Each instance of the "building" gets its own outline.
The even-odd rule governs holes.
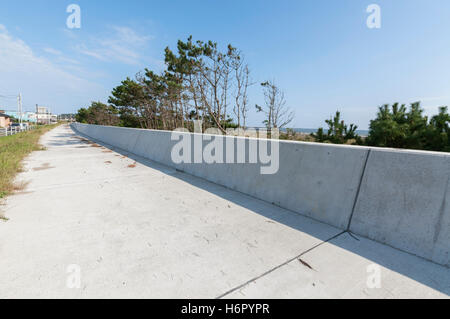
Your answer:
[[[20,116],[19,112],[15,111],[5,111],[4,113],[18,120],[22,117],[22,121],[25,122],[36,123],[36,113],[32,112],[23,112]]]
[[[36,107],[37,112],[24,112],[23,111],[21,115],[17,110],[11,111],[0,111],[3,114],[9,116],[11,122],[15,121],[19,122],[21,118],[22,122],[24,122],[43,124],[53,124],[58,122],[58,116],[51,113],[49,108],[45,107]]]
[[[10,116],[4,113],[4,111],[0,111],[0,127],[3,128],[8,128],[11,124],[12,123],[11,118]]]
[[[76,120],[76,114],[62,114],[58,116],[58,120],[60,121],[64,121],[73,122]]]
[[[57,123],[58,119],[57,115],[53,115],[48,107],[45,107],[36,105],[36,120],[38,124],[50,124]]]

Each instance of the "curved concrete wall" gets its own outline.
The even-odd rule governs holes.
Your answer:
[[[261,164],[177,164],[172,161],[172,149],[179,141],[172,141],[172,132],[85,125],[76,123],[72,126],[82,134],[126,151],[169,166],[310,217],[336,227],[373,239],[444,265],[449,266],[450,238],[450,209],[446,202],[449,195],[450,155],[439,153],[403,151],[308,143],[278,141],[280,159],[278,172],[273,175],[261,175]],[[236,158],[238,143],[234,143],[234,149],[226,149],[227,142],[241,142],[248,154],[251,145],[256,140],[243,138],[177,133],[190,140],[193,153],[194,140],[206,136],[223,140],[223,153]]]

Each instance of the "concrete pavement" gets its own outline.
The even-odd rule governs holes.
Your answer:
[[[23,192],[10,197],[2,208],[9,221],[0,223],[0,298],[7,298],[255,298],[448,298],[450,294],[450,269],[367,239],[351,236],[338,229],[220,186],[129,154],[119,153],[78,137],[67,125],[50,132],[41,139],[47,150],[33,153],[25,162],[25,170],[17,179],[30,183]],[[78,274],[74,269],[79,269],[80,288],[72,287]],[[372,287],[373,280],[379,274],[378,287]]]

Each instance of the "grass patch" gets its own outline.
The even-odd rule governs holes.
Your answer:
[[[45,125],[47,126],[42,126],[34,130],[20,133],[16,135],[5,137],[0,137],[0,199],[14,192],[18,185],[14,185],[14,179],[17,173],[22,172],[22,160],[33,151],[41,151],[46,149],[39,144],[39,140],[42,135],[52,129],[59,125]]]
[[[0,221],[6,222],[10,220],[2,214],[0,212]]]

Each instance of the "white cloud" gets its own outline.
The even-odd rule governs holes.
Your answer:
[[[93,57],[99,60],[106,61],[106,56],[105,56],[100,52],[97,51],[99,50],[92,50],[87,48],[86,45],[82,44],[77,46],[78,51],[83,54],[88,56]]]
[[[152,37],[140,35],[134,30],[128,27],[123,27],[115,26],[111,28],[113,34],[107,37],[92,39],[88,45],[84,44],[81,44],[76,47],[79,52],[85,55],[107,62],[120,62],[125,64],[134,65],[142,63],[144,58],[143,53]]]
[[[54,55],[58,55],[58,56],[62,55],[62,52],[58,50],[51,48],[44,48],[44,51],[47,53]]]
[[[72,70],[73,68],[73,67],[69,65],[72,64],[79,65],[80,63],[79,61],[68,57],[64,55],[62,51],[57,50],[53,48],[44,48],[43,51],[55,57],[54,61],[57,62],[64,64],[65,64],[65,69],[71,68]]]
[[[58,59],[58,61],[63,63],[70,64],[78,64],[76,65],[80,64],[80,62],[74,59],[68,58],[63,56],[59,56]]]
[[[54,112],[63,112],[72,111],[81,104],[87,103],[92,99],[98,97],[99,92],[105,92],[102,87],[78,76],[74,73],[70,72],[59,65],[44,57],[37,56],[29,46],[22,40],[14,37],[10,34],[5,26],[0,25],[0,75],[0,88],[6,92],[23,93],[25,106],[29,108],[36,104],[45,104],[53,108]],[[57,50],[50,49],[45,51],[51,53],[56,54],[56,61],[60,58]]]

